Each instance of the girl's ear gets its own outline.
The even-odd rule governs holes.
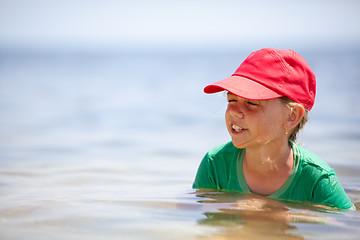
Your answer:
[[[300,104],[296,104],[289,109],[289,114],[287,119],[284,125],[284,129],[287,131],[291,130],[297,126],[299,124],[303,117],[305,113],[305,111],[304,107]]]

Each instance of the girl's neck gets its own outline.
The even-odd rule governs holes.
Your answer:
[[[274,144],[265,144],[255,148],[247,148],[244,156],[243,163],[248,170],[255,171],[264,175],[272,174],[281,171],[283,171],[290,168],[291,171],[293,163],[292,150],[290,144],[278,144],[275,147]]]

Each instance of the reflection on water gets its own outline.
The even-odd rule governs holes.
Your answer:
[[[335,210],[328,207],[309,205],[306,208],[304,204],[294,203],[285,203],[261,196],[253,195],[246,195],[217,192],[202,192],[200,191],[195,193],[197,196],[206,199],[198,201],[204,204],[208,203],[213,204],[218,207],[210,211],[203,212],[206,218],[199,220],[199,224],[221,227],[212,236],[205,236],[211,239],[303,239],[305,238],[298,232],[297,226],[293,223],[324,224],[333,224],[334,219],[328,216],[321,215],[321,212],[330,212]],[[298,209],[294,206],[301,207]]]

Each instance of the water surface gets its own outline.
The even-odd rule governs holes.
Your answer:
[[[360,216],[358,211],[342,211],[301,203],[276,201],[261,197],[230,193],[192,190],[191,185],[202,157],[211,147],[229,141],[223,119],[226,101],[222,94],[209,96],[202,93],[202,88],[207,84],[227,77],[250,52],[229,53],[225,52],[183,53],[129,53],[119,52],[111,54],[49,52],[45,53],[0,51],[0,239],[232,239],[358,239]],[[336,170],[345,189],[352,201],[359,207],[360,199],[360,161],[357,152],[360,141],[360,103],[358,98],[360,71],[360,52],[313,52],[303,50],[302,54],[312,67],[317,77],[318,87],[316,104],[310,115],[310,120],[300,137],[299,144],[318,154]]]

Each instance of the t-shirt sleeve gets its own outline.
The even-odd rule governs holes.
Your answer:
[[[342,209],[355,209],[354,204],[350,200],[346,194],[340,182],[335,173],[331,174],[322,175],[315,184],[313,192],[313,198],[312,202],[326,205]]]
[[[193,188],[198,189],[215,189],[217,188],[214,177],[214,171],[209,154],[206,154],[202,160],[199,167],[193,184]]]

